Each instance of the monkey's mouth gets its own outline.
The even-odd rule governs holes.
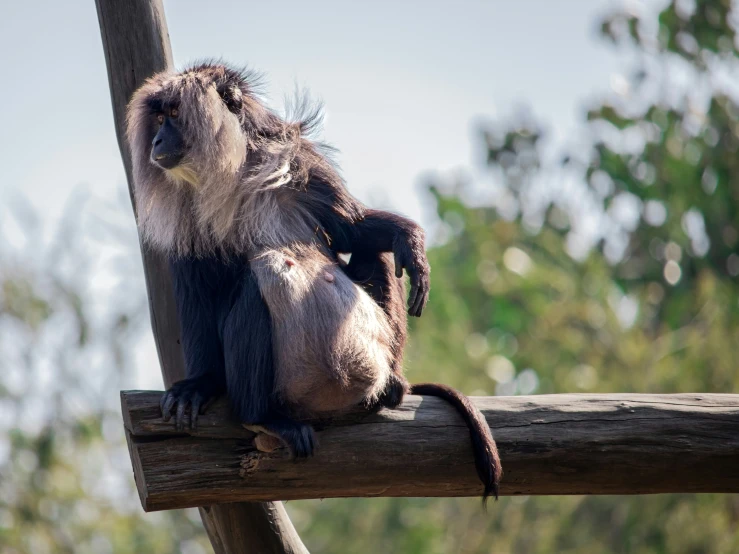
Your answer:
[[[184,156],[184,153],[177,152],[173,153],[155,153],[153,152],[151,156],[151,161],[163,169],[169,170],[174,168],[179,165],[182,160]]]

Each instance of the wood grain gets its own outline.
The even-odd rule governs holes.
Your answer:
[[[162,0],[95,0],[107,69],[116,134],[128,182],[130,196],[133,201],[133,183],[130,153],[125,140],[125,114],[128,101],[134,91],[150,76],[160,71],[173,68],[171,49]],[[307,552],[294,529],[282,505],[270,503],[231,505],[201,508],[200,513],[215,551],[220,554],[261,553],[290,554]],[[140,242],[151,321],[165,387],[185,377],[179,326],[168,264],[163,257]],[[135,450],[131,449],[132,459],[136,460]]]
[[[410,396],[397,410],[384,410],[372,415],[357,412],[329,421],[317,422],[319,446],[313,459],[292,462],[283,449],[267,454],[255,451],[252,434],[230,419],[225,401],[217,402],[202,416],[197,430],[176,431],[172,423],[163,422],[157,409],[161,392],[122,392],[122,406],[142,504],[147,511],[195,506],[203,503],[367,496],[475,496],[481,493],[472,458],[469,436],[462,420],[447,404],[436,398]],[[473,398],[491,426],[500,450],[504,472],[501,495],[648,494],[675,492],[739,492],[739,395],[691,394],[669,395],[555,395]]]

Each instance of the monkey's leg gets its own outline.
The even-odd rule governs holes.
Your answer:
[[[378,405],[393,408],[400,404],[409,387],[402,371],[403,354],[407,337],[407,314],[404,306],[405,288],[404,281],[395,277],[392,256],[382,253],[361,251],[353,254],[349,263],[345,268],[345,272],[355,283],[363,288],[383,310],[389,322],[394,340],[391,349],[391,364],[392,374],[385,389],[378,400]]]
[[[312,455],[314,447],[314,432],[310,425],[295,421],[284,415],[274,396],[275,376],[272,343],[271,318],[267,306],[262,297],[255,277],[251,270],[247,270],[233,306],[224,324],[223,343],[228,395],[233,413],[246,428],[257,426],[260,430],[281,440],[295,457],[306,457]]]
[[[217,278],[220,271],[218,261],[203,259],[198,260],[182,258],[170,262],[176,302],[181,326],[181,338],[185,360],[187,378],[174,384],[162,397],[160,406],[165,421],[169,421],[173,410],[176,412],[175,423],[178,429],[183,429],[186,410],[190,406],[190,426],[196,428],[198,415],[204,411],[208,403],[225,392],[225,375],[223,358],[216,314],[217,298],[207,284]]]

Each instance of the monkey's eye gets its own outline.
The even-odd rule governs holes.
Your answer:
[[[172,108],[170,111],[170,117],[173,118],[177,118],[179,114],[179,110],[176,108]]]
[[[161,125],[164,123],[164,115],[160,113],[156,116],[158,124]]]

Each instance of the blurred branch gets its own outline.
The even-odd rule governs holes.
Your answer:
[[[253,447],[254,434],[229,419],[225,399],[216,403],[202,416],[197,430],[176,431],[172,422],[163,422],[159,408],[160,392],[122,392],[122,409],[140,497],[146,511],[250,500],[282,500],[337,497],[420,496],[478,496],[482,490],[475,472],[466,425],[447,404],[435,398],[411,396],[396,410],[383,410],[376,414],[351,413],[329,422],[316,422],[320,444],[314,458],[292,462],[283,448],[264,454]],[[633,395],[558,395],[473,398],[493,429],[505,469],[501,491],[503,495],[644,494],[676,492],[739,492],[739,473],[735,470],[739,452],[739,395],[717,394]]]

